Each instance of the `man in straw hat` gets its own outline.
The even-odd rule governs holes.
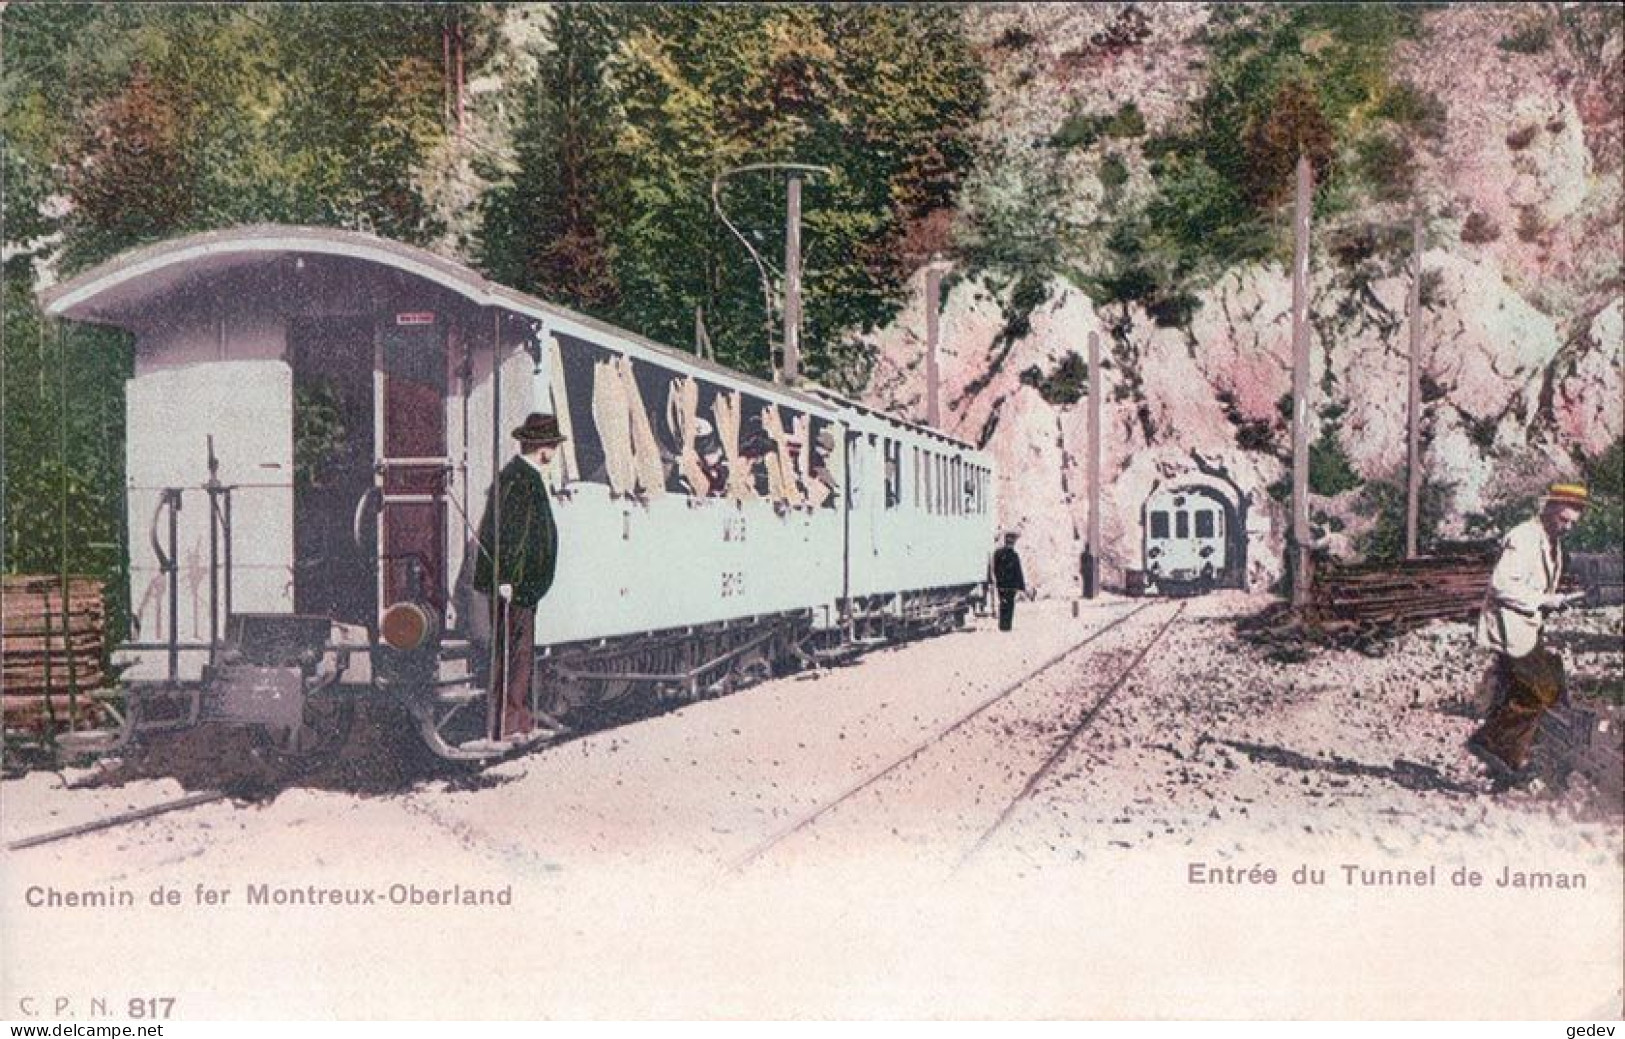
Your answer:
[[[518,442],[518,453],[502,469],[494,496],[489,500],[479,529],[479,551],[474,574],[474,587],[491,598],[494,612],[490,686],[493,698],[501,698],[493,714],[493,739],[499,740],[543,729],[556,733],[565,731],[564,724],[546,713],[530,710],[536,606],[553,584],[558,552],[558,538],[545,479],[545,468],[555,448],[565,440],[555,417],[533,413],[511,434]]]
[[[1542,715],[1564,696],[1563,661],[1541,643],[1546,615],[1584,597],[1584,593],[1562,595],[1557,592],[1563,569],[1562,537],[1575,526],[1588,502],[1587,488],[1573,484],[1552,484],[1538,514],[1506,533],[1479,619],[1478,642],[1496,653],[1492,676],[1498,698],[1481,728],[1470,738],[1469,748],[1486,763],[1499,781],[1521,781],[1531,778],[1530,753]]]

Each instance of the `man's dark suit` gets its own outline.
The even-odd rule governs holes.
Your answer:
[[[531,679],[535,645],[535,608],[553,584],[558,554],[558,536],[551,509],[549,494],[539,468],[521,456],[514,456],[502,470],[498,484],[500,499],[500,538],[495,530],[496,518],[489,500],[479,530],[480,552],[475,565],[474,587],[488,596],[498,613],[504,608],[497,590],[501,584],[512,585],[512,601],[507,607],[505,628],[493,622],[493,634],[506,631],[507,652],[502,660],[493,659],[492,686],[504,689],[499,736],[530,730],[535,725],[529,709]]]
[[[1020,559],[1013,546],[1006,545],[995,551],[992,564],[994,583],[999,597],[999,630],[1011,631],[1016,598],[1026,588]]]

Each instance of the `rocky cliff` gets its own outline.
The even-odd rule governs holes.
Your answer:
[[[1625,127],[1621,20],[1571,21],[1555,8],[1460,6],[1427,13],[1419,34],[1394,48],[1390,72],[1437,112],[1435,129],[1406,152],[1415,173],[1405,192],[1354,206],[1315,226],[1311,266],[1312,428],[1319,493],[1310,499],[1316,544],[1342,557],[1358,555],[1398,503],[1405,483],[1410,212],[1424,213],[1421,336],[1426,526],[1443,539],[1483,535],[1497,511],[1551,478],[1571,477],[1625,433],[1621,378],[1625,317],[1622,313],[1622,157]],[[1103,299],[1078,287],[1088,279],[1052,273],[1037,294],[982,270],[950,273],[938,300],[924,300],[922,273],[913,305],[872,339],[879,357],[865,396],[875,405],[912,417],[924,417],[925,306],[939,306],[943,427],[994,454],[999,466],[999,524],[1023,532],[1024,557],[1044,594],[1075,595],[1086,515],[1087,397],[1080,395],[1089,334],[1100,336],[1102,355],[1102,560],[1108,585],[1143,565],[1142,507],[1153,488],[1178,483],[1223,487],[1247,505],[1247,583],[1264,586],[1281,574],[1290,470],[1291,278],[1279,261],[1253,261],[1218,272],[1197,287],[1187,320],[1159,323],[1141,302]],[[1207,5],[1004,6],[973,18],[994,87],[984,131],[1005,168],[983,171],[987,180],[1053,179],[1057,249],[1072,272],[1101,261],[1085,232],[1150,184],[1143,140],[1194,120],[1209,70],[1212,11]],[[1058,155],[1052,145],[1070,113],[1132,111],[1146,124],[1140,140],[1106,137]]]

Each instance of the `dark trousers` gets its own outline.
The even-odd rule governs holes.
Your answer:
[[[1011,588],[998,588],[999,606],[999,630],[1004,631],[1012,630],[1013,618],[1016,601],[1020,590]]]
[[[499,698],[498,708],[492,712],[495,728],[492,737],[496,739],[532,730],[534,722],[530,709],[531,684],[535,649],[535,608],[503,603],[499,598],[496,602],[497,616],[492,626],[493,637],[490,684],[491,695]]]
[[[1499,690],[1497,701],[1483,725],[1473,738],[1513,768],[1521,770],[1528,765],[1531,750],[1542,716],[1562,699],[1565,681],[1562,658],[1538,645],[1530,654],[1517,659],[1500,653],[1495,660],[1493,678]]]

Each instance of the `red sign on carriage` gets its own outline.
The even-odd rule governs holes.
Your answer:
[[[404,312],[396,314],[396,322],[398,326],[416,326],[431,325],[435,323],[436,316],[434,312]]]

